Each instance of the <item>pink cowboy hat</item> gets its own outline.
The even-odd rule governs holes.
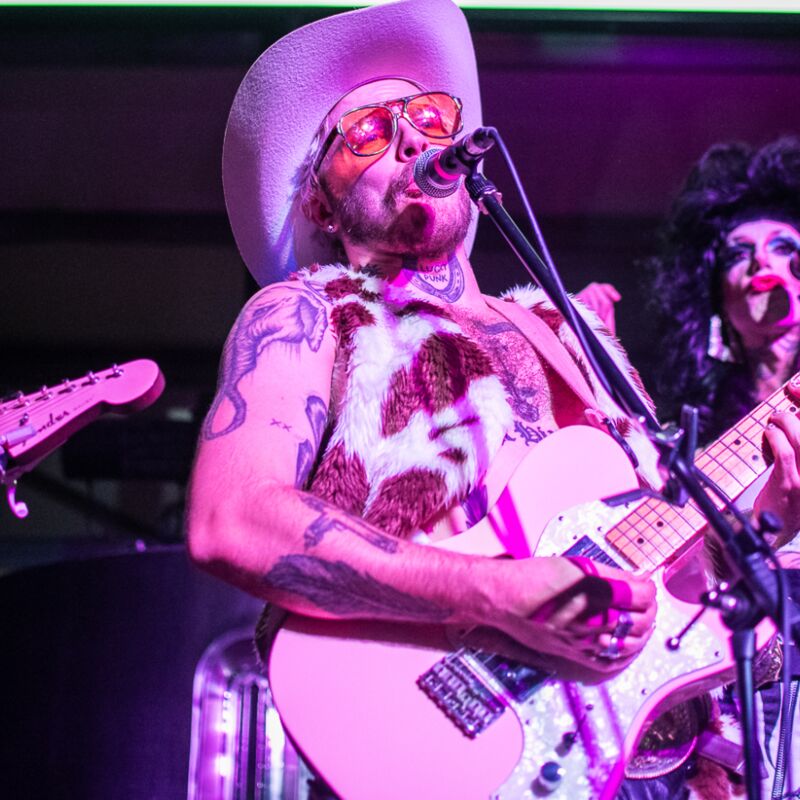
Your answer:
[[[291,32],[267,49],[248,71],[235,96],[226,128],[223,150],[223,182],[226,204],[234,236],[244,261],[260,286],[280,280],[299,267],[336,260],[332,251],[302,214],[296,196],[297,172],[324,117],[343,95],[369,80],[388,76],[408,78],[426,89],[448,91],[462,98],[465,133],[482,124],[476,61],[470,34],[463,12],[450,0],[402,0],[324,18]],[[467,238],[468,250],[474,238],[475,221]]]

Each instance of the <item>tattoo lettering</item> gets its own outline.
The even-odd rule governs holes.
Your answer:
[[[278,427],[287,432],[291,432],[291,426],[277,419],[273,418],[270,423],[270,427]]]
[[[382,583],[367,574],[361,573],[343,561],[330,562],[311,556],[293,555],[282,557],[266,576],[265,581],[274,588],[293,593],[305,598],[321,609],[340,616],[363,615],[374,618],[400,619],[424,622],[445,622],[453,612],[442,608],[431,602],[413,596]]]
[[[514,429],[521,437],[527,446],[541,442],[545,438],[554,432],[551,430],[544,430],[541,426],[535,427],[516,420]],[[507,433],[505,439],[508,441],[518,441]]]
[[[349,520],[332,518],[328,513],[328,508],[325,502],[313,496],[307,496],[301,499],[304,504],[320,515],[309,525],[304,534],[304,545],[306,550],[319,544],[329,532],[349,531],[373,546],[388,554],[393,554],[398,551],[398,539],[374,530],[367,525],[356,520]]]
[[[328,322],[324,305],[314,294],[303,288],[283,289],[278,294],[268,291],[259,295],[243,309],[225,346],[219,390],[204,423],[203,438],[209,440],[228,434],[242,425],[246,417],[246,403],[238,388],[241,380],[255,369],[258,357],[276,343],[297,347],[305,343],[314,352],[319,351]],[[214,421],[221,404],[226,400],[232,404],[234,412],[232,420],[221,430],[214,430]]]
[[[404,268],[415,271],[410,281],[413,286],[441,300],[451,303],[456,302],[463,294],[465,287],[465,280],[462,268],[454,253],[450,253],[446,263],[437,264],[433,265],[425,271],[419,271],[415,262],[411,259],[404,259]]]
[[[305,412],[311,428],[313,441],[306,439],[299,444],[297,456],[295,486],[299,488],[305,485],[315,462],[326,424],[328,411],[326,404],[321,398],[315,395],[311,395],[307,398]]]

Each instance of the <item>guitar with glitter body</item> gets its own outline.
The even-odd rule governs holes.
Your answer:
[[[657,587],[658,609],[655,631],[636,660],[610,678],[572,667],[535,668],[494,653],[452,643],[442,627],[391,625],[379,622],[319,620],[292,615],[276,636],[269,657],[269,676],[274,699],[288,733],[312,765],[340,797],[350,800],[391,800],[455,798],[459,800],[531,800],[537,797],[614,799],[627,765],[650,721],[671,706],[731,679],[734,672],[727,631],[716,611],[707,611],[691,624],[701,606],[676,588],[699,561],[705,519],[691,504],[678,508],[650,498],[616,508],[595,500],[635,489],[637,482],[629,461],[609,435],[593,428],[576,426],[559,430],[526,455],[488,516],[474,527],[437,545],[455,551],[493,556],[584,555],[627,570],[651,574]],[[768,469],[760,448],[762,427],[773,410],[797,410],[781,389],[696,458],[696,463],[733,499]],[[761,647],[773,633],[770,623],[762,623],[756,634]],[[696,595],[706,588],[696,574],[691,583]]]

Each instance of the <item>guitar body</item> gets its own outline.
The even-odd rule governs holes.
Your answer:
[[[466,650],[451,646],[443,628],[356,621],[330,621],[291,616],[274,641],[269,663],[270,685],[285,727],[309,762],[343,800],[474,800],[549,797],[613,799],[642,730],[665,698],[675,703],[721,682],[720,674],[732,668],[726,631],[718,617],[710,611],[685,635],[678,650],[667,649],[667,640],[681,631],[699,608],[674,598],[665,587],[663,569],[653,576],[659,596],[656,630],[637,659],[614,677],[604,679],[591,672],[556,675],[541,673],[541,681],[523,698],[508,690]],[[447,549],[490,555],[507,553],[513,556],[579,554],[610,557],[620,568],[632,569],[622,554],[609,547],[603,533],[631,511],[629,507],[611,508],[595,499],[636,488],[636,477],[620,447],[606,434],[589,427],[577,426],[560,430],[537,445],[516,470],[498,503],[482,523],[442,544]],[[505,710],[474,738],[468,737],[417,683],[420,678],[452,656],[487,688]],[[541,768],[550,761],[563,766],[563,777],[554,789],[539,781]],[[564,749],[563,736],[575,732],[575,744]],[[770,633],[768,626],[760,632],[761,640]]]

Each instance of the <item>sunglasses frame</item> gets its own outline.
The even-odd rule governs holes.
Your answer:
[[[350,109],[341,115],[337,123],[331,130],[322,145],[312,167],[312,172],[316,174],[337,135],[342,137],[346,146],[357,157],[369,157],[381,155],[390,147],[396,136],[398,127],[398,120],[401,116],[408,121],[414,129],[433,139],[447,139],[455,136],[463,130],[463,119],[462,114],[463,104],[460,98],[448,92],[440,91],[426,91],[389,101],[367,104]],[[385,146],[373,153],[357,153],[348,141],[342,128],[342,120],[351,113],[370,108],[385,108],[391,114],[392,128],[392,134]],[[420,97],[430,95],[445,95],[451,98],[455,103],[459,117],[459,126],[453,133],[440,136],[434,136],[418,128],[407,112],[409,102]],[[402,102],[402,111],[396,112],[393,107]]]

